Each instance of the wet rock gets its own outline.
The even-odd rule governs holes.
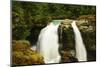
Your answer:
[[[62,63],[73,62],[78,62],[77,58],[76,58],[73,56],[72,55],[69,51],[61,51],[61,61]]]

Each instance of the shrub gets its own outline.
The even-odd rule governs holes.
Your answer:
[[[12,64],[15,65],[25,65],[38,64],[44,64],[43,58],[40,54],[35,51],[33,51],[30,47],[30,45],[28,41],[22,40],[16,41],[14,40],[12,44]]]

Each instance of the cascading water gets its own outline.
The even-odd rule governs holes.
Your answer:
[[[86,49],[83,42],[81,34],[77,26],[75,21],[74,20],[71,24],[74,31],[75,36],[75,40],[76,46],[75,44],[76,52],[76,57],[78,60],[79,61],[87,61],[87,54]]]
[[[57,30],[60,23],[56,23],[59,21],[55,22],[55,20],[52,22],[47,26],[41,30],[38,40],[37,45],[37,52],[39,52],[44,58],[44,62],[47,63],[59,63],[60,61],[60,55],[58,51],[59,45],[58,41],[58,37]]]

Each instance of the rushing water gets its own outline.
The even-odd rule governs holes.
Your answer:
[[[74,20],[71,24],[74,31],[75,36],[75,40],[76,46],[75,44],[76,52],[76,57],[78,60],[79,61],[87,61],[87,54],[85,46],[83,42],[81,34],[77,26],[75,21]]]
[[[62,20],[57,21],[59,20],[55,21],[57,20],[53,20],[51,23],[41,30],[38,40],[37,45],[37,50],[44,58],[44,62],[47,63],[59,63],[60,61],[60,55],[58,51],[59,45],[58,41],[58,37],[57,30],[59,25],[61,21]]]
[[[59,63],[61,59],[61,57],[58,51],[59,46],[58,39],[58,35],[57,31],[60,23],[63,21],[61,20],[53,20],[51,23],[41,30],[40,34],[39,35],[36,49],[38,53],[39,52],[44,58],[44,62],[47,63]],[[77,26],[76,25],[75,21],[74,20],[71,24],[75,35],[75,43],[76,53],[76,57],[78,60],[79,61],[87,61],[87,55],[85,47],[82,39],[80,31],[79,31]]]

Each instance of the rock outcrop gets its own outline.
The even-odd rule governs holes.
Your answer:
[[[96,19],[95,15],[85,15],[80,17],[76,20],[75,20],[78,27],[82,35],[83,41],[85,45],[87,51],[87,55],[88,61],[92,61],[96,60]],[[74,38],[75,38],[73,30],[71,24],[73,20],[69,19],[65,19],[61,24],[59,27],[58,31],[59,39],[59,43],[61,43],[59,50],[61,52],[63,49],[66,53],[66,51],[75,50],[75,42]],[[71,52],[70,53],[71,55]]]

